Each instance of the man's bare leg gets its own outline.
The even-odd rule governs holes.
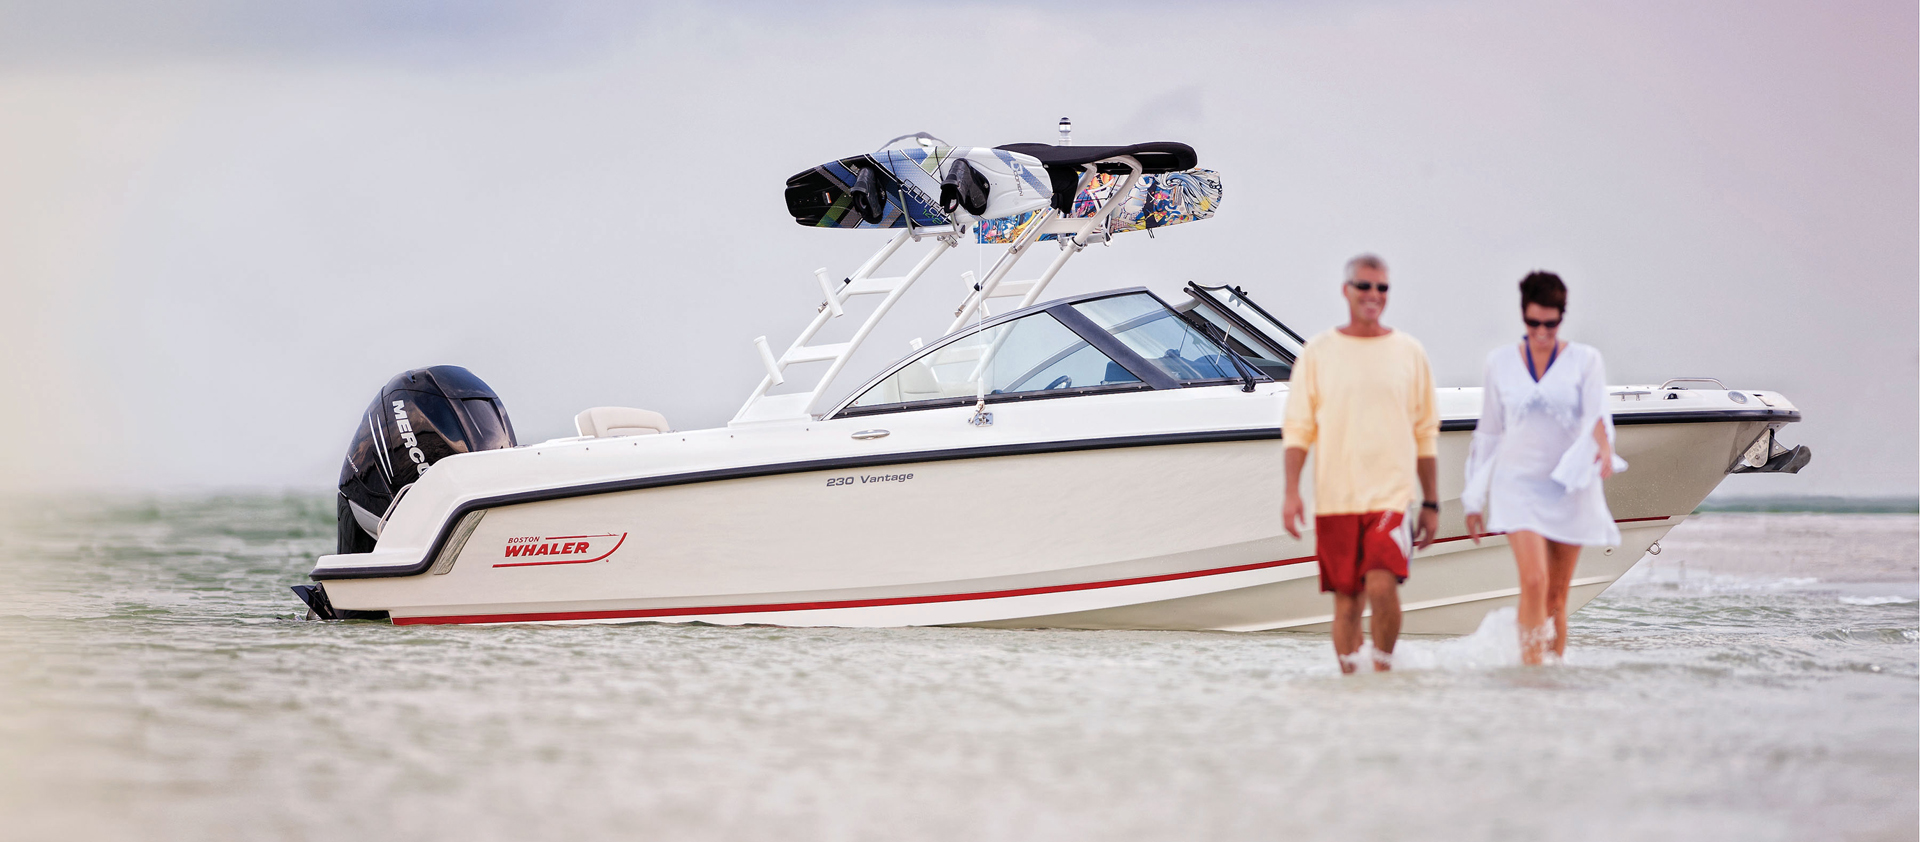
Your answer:
[[[1374,667],[1376,671],[1388,671],[1391,667],[1391,658],[1402,623],[1402,613],[1397,589],[1399,584],[1397,578],[1390,571],[1375,569],[1367,572],[1364,582],[1366,596],[1371,608],[1370,631],[1375,652]]]
[[[1553,625],[1554,635],[1551,647],[1557,656],[1564,658],[1567,629],[1567,606],[1571,580],[1574,574],[1581,548],[1577,545],[1564,544],[1547,540],[1547,577],[1546,612]]]
[[[1348,595],[1335,592],[1333,596],[1335,608],[1331,631],[1334,646],[1342,673],[1353,673],[1357,667],[1353,659],[1362,642],[1361,619],[1365,599],[1364,594]]]

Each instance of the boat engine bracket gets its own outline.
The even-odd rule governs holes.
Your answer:
[[[367,611],[333,608],[322,583],[316,583],[311,585],[295,585],[290,588],[298,598],[309,608],[305,619],[310,621],[353,620],[384,620],[390,618],[387,611]]]

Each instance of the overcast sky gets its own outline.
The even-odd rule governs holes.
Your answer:
[[[1699,375],[1788,394],[1806,414],[1784,437],[1814,447],[1815,462],[1799,477],[1732,477],[1729,494],[1914,495],[1920,408],[1920,127],[1916,11],[1912,2],[1348,3],[1041,6],[1035,4],[655,5],[537,2],[0,2],[0,488],[271,486],[329,488],[360,412],[393,373],[439,363],[465,364],[502,394],[525,441],[570,434],[572,414],[595,404],[653,407],[682,429],[723,424],[760,376],[752,336],[784,347],[820,299],[811,270],[851,271],[886,235],[800,229],[783,212],[786,176],[918,130],[967,146],[1051,140],[1059,116],[1072,116],[1079,143],[1184,140],[1226,184],[1218,218],[1086,251],[1055,282],[1056,295],[1142,284],[1171,295],[1188,281],[1236,284],[1309,336],[1339,320],[1338,268],[1355,251],[1378,251],[1391,265],[1396,288],[1387,319],[1426,342],[1441,385],[1475,385],[1486,349],[1519,336],[1513,284],[1536,266],[1561,272],[1572,288],[1566,335],[1601,347],[1617,384]],[[943,328],[981,254],[969,244],[939,263],[850,369],[844,388]]]

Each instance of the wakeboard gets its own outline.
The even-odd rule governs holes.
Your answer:
[[[1143,175],[1110,218],[1107,228],[1109,233],[1153,229],[1212,217],[1222,199],[1222,185],[1217,171],[1197,169]],[[1119,187],[1125,176],[1100,173],[1074,197],[1071,216],[1081,218],[1091,216]],[[1037,221],[1042,214],[1029,212],[1015,217],[981,220],[976,227],[977,241],[984,244],[1013,242],[1025,227]],[[1056,240],[1056,235],[1046,234],[1041,240]]]
[[[1021,215],[1047,206],[1053,189],[1046,171],[1037,159],[1020,153],[984,147],[953,147],[924,134],[901,137],[876,152],[828,162],[788,178],[785,195],[788,210],[798,224],[813,227],[840,228],[882,228],[931,227]]]

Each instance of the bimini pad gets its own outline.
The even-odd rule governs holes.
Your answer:
[[[1132,156],[1141,163],[1146,173],[1161,173],[1193,169],[1197,164],[1197,154],[1192,147],[1182,143],[1162,141],[1122,146],[1061,146],[1038,143],[1026,143],[1002,145],[997,148],[1034,157],[1047,167],[1064,166],[1080,166],[1096,161],[1119,156]],[[1101,165],[1101,172],[1124,174],[1129,169],[1121,164]]]
[[[622,407],[594,407],[576,415],[576,428],[580,436],[607,437],[617,437],[670,432],[670,427],[664,416],[659,413],[642,409]]]

